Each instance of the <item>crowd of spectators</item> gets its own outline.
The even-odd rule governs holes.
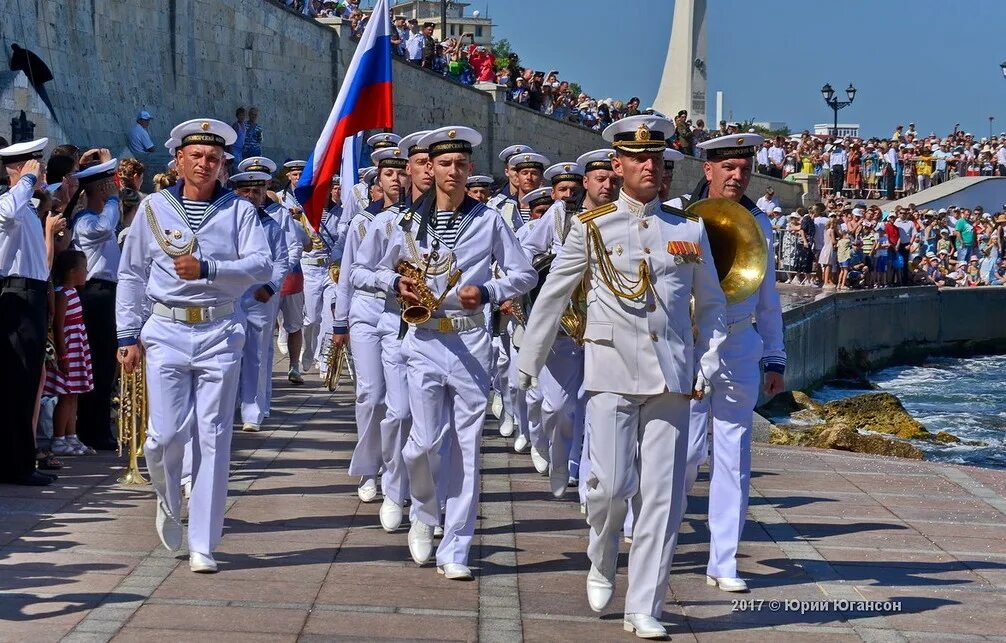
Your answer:
[[[808,209],[800,208],[785,216],[770,188],[759,201],[759,206],[768,213],[774,229],[777,267],[781,278],[788,283],[840,289],[878,288],[913,285],[933,285],[943,287],[1006,286],[1006,204],[997,212],[986,212],[982,206],[971,208],[953,206],[936,210],[919,208],[913,204],[884,210],[880,205],[856,203],[842,196],[832,196]]]

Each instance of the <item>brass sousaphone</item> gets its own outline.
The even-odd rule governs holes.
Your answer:
[[[737,303],[746,299],[756,292],[764,279],[767,270],[768,252],[767,240],[759,223],[747,208],[732,200],[721,198],[706,198],[690,204],[684,212],[692,219],[699,218],[704,222],[721,287],[728,304]]]

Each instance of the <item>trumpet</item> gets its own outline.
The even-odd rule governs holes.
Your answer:
[[[118,455],[122,456],[124,445],[128,452],[128,460],[123,475],[118,478],[118,483],[125,485],[146,485],[147,481],[140,471],[138,459],[142,456],[142,446],[145,439],[149,413],[147,397],[147,390],[142,358],[133,373],[120,372],[119,406],[117,422],[118,428]]]
[[[339,263],[332,263],[329,267],[329,277],[333,284],[338,284],[340,276],[341,268]]]
[[[424,323],[432,317],[432,313],[438,309],[445,299],[447,295],[458,282],[462,274],[460,270],[453,271],[449,276],[447,285],[443,293],[438,298],[433,292],[426,280],[427,271],[407,261],[400,261],[397,267],[397,272],[404,277],[414,279],[414,291],[420,302],[416,304],[407,304],[399,298],[403,308],[401,315],[402,320],[410,324],[416,325]]]
[[[333,340],[330,344],[328,353],[326,358],[327,366],[327,372],[324,379],[324,385],[328,391],[333,392],[337,389],[342,378],[342,372],[347,363],[348,349],[348,344],[337,346]]]

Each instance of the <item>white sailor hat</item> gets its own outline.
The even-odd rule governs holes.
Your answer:
[[[231,145],[237,140],[237,134],[234,129],[224,122],[214,119],[192,119],[175,126],[170,133],[171,138],[177,139],[180,143],[179,148],[192,144],[212,145],[222,147]]]
[[[526,168],[536,169],[543,171],[550,163],[548,158],[540,154],[533,152],[526,152],[509,157],[508,164],[511,170],[519,171]]]
[[[368,167],[361,167],[363,168],[359,168],[357,173],[359,181],[363,181],[365,176],[367,175]]]
[[[235,174],[230,177],[230,182],[232,186],[236,188],[245,187],[264,187],[269,185],[272,178],[269,173],[257,171],[248,171]]]
[[[340,176],[338,175],[333,175],[331,183],[333,186],[336,185],[340,185],[341,183]]]
[[[238,165],[239,172],[253,171],[264,172],[271,174],[275,172],[277,167],[275,163],[268,158],[261,156],[254,156],[243,159]]]
[[[637,115],[621,119],[606,127],[602,133],[604,140],[612,143],[612,147],[621,152],[662,152],[666,147],[666,139],[674,130],[674,125],[670,120],[652,115]]]
[[[697,147],[706,151],[706,160],[714,162],[728,159],[745,158],[752,157],[755,153],[755,149],[762,144],[764,138],[757,134],[741,133],[722,136],[700,142]]]
[[[615,155],[615,149],[605,148],[588,152],[577,158],[577,163],[583,167],[585,173],[596,169],[612,170],[611,162]]]
[[[393,147],[386,147],[375,150],[371,155],[371,160],[379,169],[386,168],[404,169],[407,163],[407,159],[403,157],[402,152],[398,146]]]
[[[405,157],[410,157],[413,155],[427,152],[426,148],[419,145],[419,141],[431,132],[428,130],[423,130],[411,133],[401,139],[398,144],[398,148]]]
[[[228,152],[225,152],[224,155],[225,161],[231,161],[235,158],[234,155]]]
[[[378,173],[378,169],[374,165],[361,170],[361,180],[369,185],[372,184]]]
[[[370,136],[367,140],[368,145],[375,149],[380,149],[386,147],[390,147],[397,146],[402,138],[399,135],[389,132],[380,133]]]
[[[529,146],[521,144],[514,144],[516,145],[511,145],[505,148],[499,153],[498,158],[505,163],[507,163],[511,157],[517,154],[531,152],[535,151]]]
[[[482,135],[472,128],[461,126],[446,126],[431,131],[419,141],[419,145],[427,149],[432,158],[441,154],[456,152],[461,153],[471,153],[473,148],[480,144],[482,140]]]
[[[545,170],[543,174],[543,179],[551,183],[553,186],[563,181],[572,181],[583,182],[584,168],[576,162],[568,161],[554,164]]]
[[[44,149],[48,143],[48,138],[43,137],[32,141],[26,142],[16,143],[0,150],[0,161],[7,164],[11,164],[23,161],[42,158]]]
[[[553,200],[550,187],[541,187],[529,192],[522,197],[522,202],[532,208],[543,204],[551,205],[554,201]]]
[[[178,139],[171,137],[164,143],[164,146],[172,155],[180,145],[180,141]]]
[[[282,167],[289,169],[298,169],[302,170],[306,165],[306,161],[302,160],[289,160],[284,163]]]
[[[173,159],[167,163],[166,167],[168,171],[175,171],[177,167],[177,162]]]
[[[467,178],[466,183],[466,187],[491,187],[494,182],[492,177],[484,175],[472,175]]]
[[[669,169],[673,169],[675,161],[683,160],[684,154],[679,151],[672,148],[666,148],[663,153],[664,168]]]
[[[82,185],[85,185],[106,179],[114,177],[118,166],[118,159],[112,159],[106,162],[92,165],[71,175]]]

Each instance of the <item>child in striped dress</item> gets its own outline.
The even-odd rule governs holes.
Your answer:
[[[78,440],[76,433],[77,407],[77,396],[92,390],[94,385],[91,362],[91,354],[83,319],[81,303],[76,288],[85,284],[87,272],[86,257],[82,251],[66,250],[56,256],[52,271],[55,295],[55,310],[52,321],[52,328],[57,360],[57,367],[48,371],[44,394],[58,397],[53,420],[53,438],[51,450],[58,455],[77,455],[94,454],[92,450]]]

